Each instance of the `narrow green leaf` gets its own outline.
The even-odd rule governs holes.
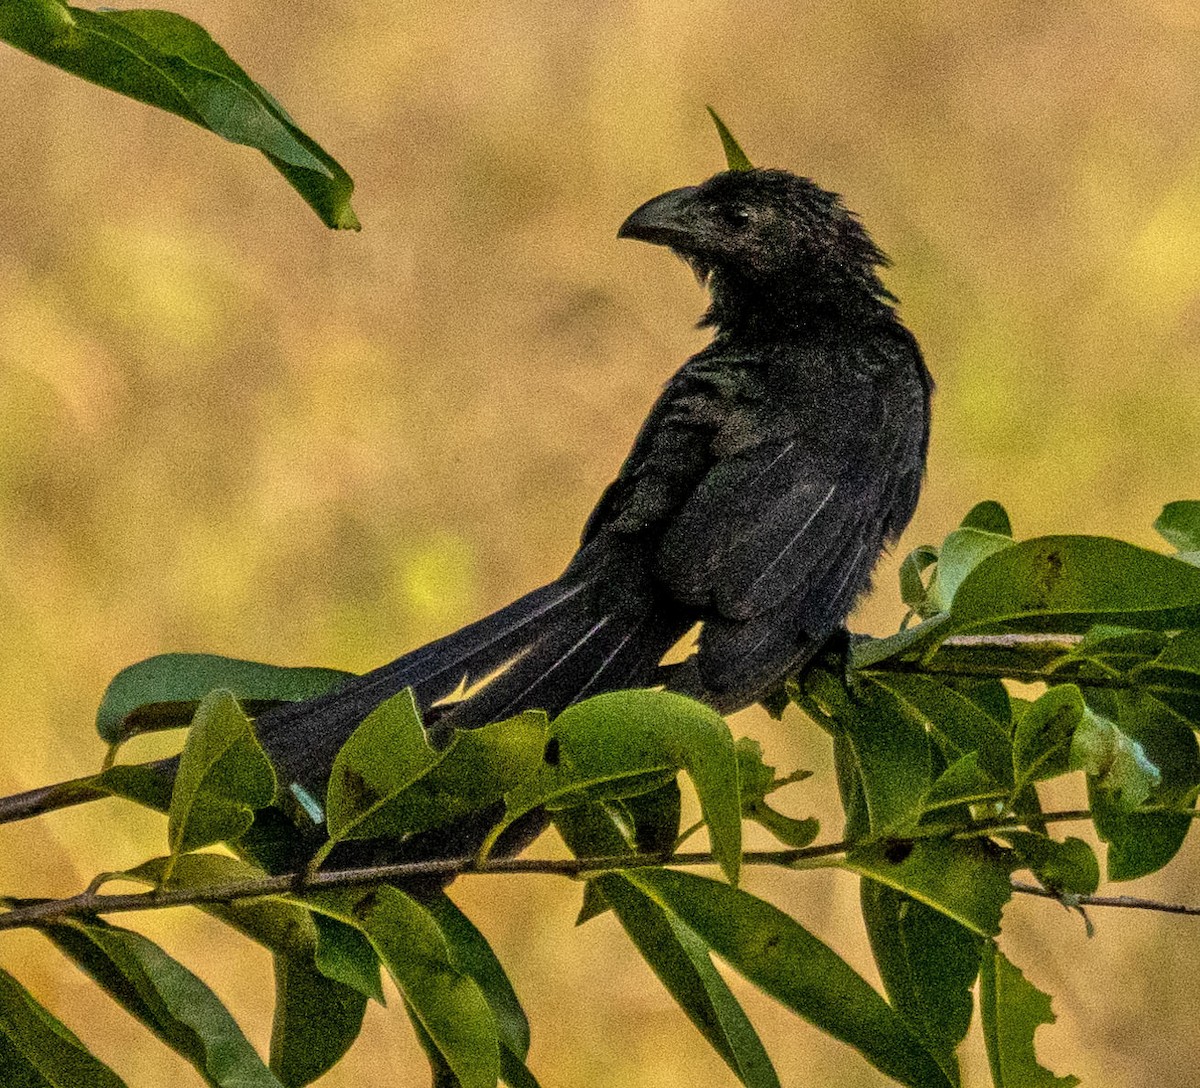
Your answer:
[[[753,169],[752,164],[730,131],[715,111],[712,106],[706,106],[720,137],[725,152],[728,169],[732,171],[747,171]]]
[[[1154,529],[1180,552],[1194,552],[1200,550],[1200,500],[1183,500],[1167,503],[1154,523]]]
[[[327,892],[306,897],[314,908],[362,929],[448,1066],[464,1088],[494,1088],[500,1074],[500,1043],[496,1020],[489,1003],[477,981],[454,965],[446,938],[428,910],[401,890],[386,885],[372,891]]]
[[[1038,1063],[1034,1048],[1034,1035],[1038,1026],[1055,1022],[1049,996],[1035,988],[993,943],[982,955],[980,1001],[985,1043],[995,1088],[1071,1088],[1081,1082],[1075,1076],[1057,1077]]]
[[[0,968],[0,1075],[8,1088],[125,1088],[125,1082],[90,1053],[74,1033],[35,1000],[13,976]]]
[[[926,839],[911,843],[875,843],[852,849],[841,863],[844,868],[894,888],[923,903],[982,936],[993,936],[999,932],[1002,909],[1012,894],[1010,879],[1013,863],[1011,856],[995,847],[977,840]]]
[[[195,975],[142,935],[101,922],[73,920],[44,927],[45,935],[120,1004],[195,1068],[213,1088],[282,1088],[279,1081],[262,1062],[216,995]]]
[[[858,686],[853,695],[841,698],[834,712],[838,726],[849,743],[859,774],[870,818],[870,829],[873,834],[900,834],[913,828],[922,814],[924,801],[932,782],[932,768],[929,738],[922,724],[906,713],[901,703],[884,687],[872,679]]]
[[[527,1056],[530,1043],[530,1031],[527,1017],[504,969],[489,943],[469,919],[444,892],[439,892],[423,903],[438,925],[447,943],[452,963],[460,970],[475,980],[483,992],[493,1013],[502,1045],[522,1060]]]
[[[1018,789],[1032,782],[1046,779],[1065,773],[1070,767],[1073,738],[1085,715],[1084,701],[1078,687],[1070,683],[1049,689],[1025,710],[1018,719],[1013,740],[1013,776]]]
[[[731,883],[738,879],[741,853],[741,813],[735,743],[723,718],[706,705],[670,691],[629,690],[596,695],[567,709],[551,723],[545,763],[536,778],[513,789],[506,795],[507,811],[503,822],[493,831],[485,850],[507,826],[528,811],[543,806],[552,810],[587,801],[633,794],[659,788],[674,770],[686,769],[696,788],[714,854]]]
[[[936,614],[939,610],[935,602],[930,601],[929,588],[924,577],[924,572],[938,561],[938,550],[930,545],[921,545],[909,553],[899,568],[899,582],[901,599],[915,614],[923,618]]]
[[[973,1012],[972,988],[979,971],[980,956],[985,943],[976,933],[891,887],[866,878],[861,883],[862,910],[874,956],[890,1002],[922,1038],[952,1083],[960,1083],[956,1049],[967,1033]]]
[[[202,700],[186,742],[175,777],[168,817],[168,840],[173,856],[221,841],[235,841],[251,826],[255,811],[272,803],[277,785],[271,763],[255,737],[251,724],[231,692],[216,690]]]
[[[664,870],[638,870],[624,876],[680,921],[754,984],[825,1032],[857,1049],[871,1064],[901,1084],[915,1088],[948,1088],[952,1083],[918,1037],[873,988],[822,941],[773,906],[731,886],[687,873]]]
[[[953,632],[952,616],[947,612],[940,612],[923,619],[922,623],[906,629],[886,638],[876,639],[865,638],[855,642],[851,650],[850,667],[853,672],[865,671],[884,662],[898,659],[918,658],[927,653],[939,642]]]
[[[653,899],[638,884],[619,872],[601,875],[595,882],[640,953],[698,1030],[748,1088],[778,1088],[779,1080],[757,1033],[736,998],[713,965],[706,945],[678,916]]]
[[[326,915],[316,914],[317,944],[314,964],[327,978],[341,983],[382,1005],[386,1004],[381,981],[379,958],[370,943],[359,929]]]
[[[925,811],[954,807],[958,805],[996,799],[1002,791],[1001,785],[978,765],[978,752],[972,751],[949,765],[933,783],[925,800]]]
[[[361,1028],[367,997],[326,975],[317,964],[318,928],[309,909],[282,896],[199,904],[200,908],[273,951],[276,989],[270,1067],[286,1088],[298,1088],[316,1079],[339,1061],[356,1039]],[[167,876],[168,858],[155,859],[125,873],[125,877],[163,887],[201,889],[260,879],[267,873],[240,859],[221,854],[197,853],[176,858]],[[375,969],[375,986],[378,991],[378,961],[368,947]],[[340,925],[328,919],[321,919],[331,925]]]
[[[951,610],[953,631],[1028,630],[1075,633],[1101,622],[1158,631],[1200,626],[1200,569],[1170,557],[1109,538],[1082,536],[1051,536],[1024,541],[991,555],[972,570],[956,592]]]
[[[311,698],[340,685],[353,674],[337,670],[311,667],[289,668],[206,654],[173,653],[155,656],[122,669],[108,685],[97,713],[97,730],[107,743],[119,743],[139,733],[188,725],[203,697],[216,689],[230,690],[252,717],[281,702],[293,702]]]
[[[236,64],[202,27],[174,13],[153,10],[91,11],[50,0],[0,5],[0,39],[42,60],[106,88],[176,114],[231,141],[261,150],[329,227],[358,230],[359,224],[350,204],[353,183],[342,167],[296,126],[280,105]]]
[[[952,762],[972,752],[976,753],[979,765],[988,775],[1002,783],[1011,783],[1013,774],[1012,744],[1004,724],[993,717],[967,694],[948,685],[936,677],[914,673],[872,674],[872,681],[886,690],[894,697],[905,714],[934,738],[946,759]]]
[[[407,688],[384,701],[364,719],[337,753],[330,775],[326,803],[328,833],[331,842],[374,837],[387,833],[391,824],[375,818],[392,800],[438,760],[439,754],[429,745],[412,692]]]

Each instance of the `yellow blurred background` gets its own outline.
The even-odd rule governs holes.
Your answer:
[[[1196,496],[1200,457],[1200,9],[1181,0],[1006,4],[621,0],[444,5],[298,0],[284,6],[179,0],[356,178],[361,235],[328,232],[259,155],[0,47],[0,723],[4,793],[95,770],[103,753],[91,720],[106,680],[128,662],[176,649],[363,670],[500,605],[558,573],[664,378],[707,338],[691,326],[705,302],[688,272],[659,250],[615,241],[616,226],[644,198],[716,172],[723,158],[702,105],[713,102],[758,164],[787,166],[843,193],[896,263],[887,277],[939,383],[929,475],[919,515],[898,551],[941,537],[974,501],[996,497],[1009,507],[1017,532],[1099,531],[1154,545],[1149,525],[1165,500]],[[496,877],[460,880],[453,895],[494,942],[535,1022],[531,1066],[547,1086],[733,1084],[607,916],[574,930],[579,888],[563,880]],[[1200,922],[1095,910],[1096,938],[1053,903],[1021,901],[1007,909],[1004,947],[1054,997],[1059,1023],[1038,1033],[1046,1063],[1103,1088],[1195,1086],[1195,1009],[1200,1002]],[[0,891],[61,895],[164,849],[163,821],[109,802],[2,829]],[[33,934],[4,934],[0,959],[136,1088],[200,1079]],[[214,986],[265,1053],[272,993],[267,955],[194,911],[116,918],[160,940]],[[787,1085],[879,1086],[886,1081],[856,1057],[737,982]],[[778,902],[873,977],[850,876],[751,872],[748,886]],[[734,724],[763,740],[769,762],[819,772],[780,803],[839,832],[826,740],[793,711],[778,726],[752,710]],[[428,1083],[398,1001],[370,1009],[361,1042],[323,1085]],[[1200,903],[1195,850],[1129,891]],[[854,626],[888,634],[901,616],[890,560]],[[968,1085],[987,1081],[977,1032],[967,1049]],[[1083,801],[1074,783],[1054,793],[1056,804]]]

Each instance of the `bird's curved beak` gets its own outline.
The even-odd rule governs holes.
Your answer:
[[[648,201],[635,210],[623,223],[618,231],[617,238],[631,238],[657,244],[675,247],[693,236],[694,230],[695,195],[699,187],[689,186],[669,191]]]

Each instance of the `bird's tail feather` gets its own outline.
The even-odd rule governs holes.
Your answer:
[[[481,620],[415,650],[316,699],[278,707],[259,716],[257,731],[284,784],[295,782],[320,795],[337,751],[353,730],[381,701],[410,686],[422,711],[434,724],[435,736],[448,736],[451,728],[474,728],[534,707],[555,714],[587,695],[623,687],[655,683],[658,661],[679,634],[665,631],[652,612],[640,616],[618,615],[606,606],[601,573],[572,571]],[[465,683],[470,686],[496,673],[479,690],[456,702],[443,702]]]

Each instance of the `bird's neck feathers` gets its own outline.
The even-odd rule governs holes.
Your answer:
[[[837,326],[894,318],[895,297],[883,286],[875,267],[887,264],[885,256],[868,242],[871,250],[852,262],[825,263],[820,268],[799,269],[765,286],[731,269],[717,266],[702,271],[711,295],[711,304],[699,323],[701,327],[714,327],[722,334],[752,335],[758,338],[789,337],[817,330],[836,330]]]

